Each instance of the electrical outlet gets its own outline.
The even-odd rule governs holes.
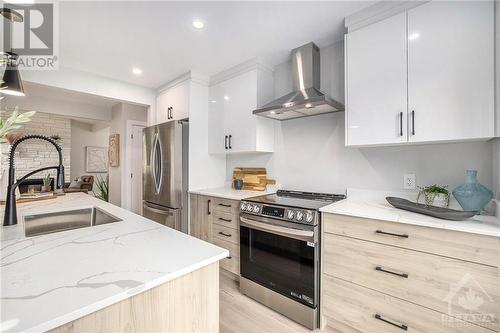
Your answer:
[[[403,185],[404,189],[409,190],[415,190],[416,188],[416,175],[414,174],[404,174],[404,183]]]

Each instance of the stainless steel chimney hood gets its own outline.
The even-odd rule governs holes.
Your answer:
[[[293,87],[294,91],[271,102],[266,104],[260,108],[253,111],[253,114],[269,118],[280,120],[285,120],[339,111],[344,111],[344,104],[331,99],[320,91],[320,52],[318,47],[312,42],[292,50],[292,65]]]

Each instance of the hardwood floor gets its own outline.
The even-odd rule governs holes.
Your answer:
[[[312,331],[302,326],[274,311],[240,293],[238,282],[234,281],[229,274],[221,270],[220,275],[220,333],[279,333],[284,332],[311,333]],[[313,332],[338,333],[328,328],[324,330],[317,330]]]

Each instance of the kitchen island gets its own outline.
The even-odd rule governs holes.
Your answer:
[[[1,228],[1,291],[0,298],[1,316],[0,321],[1,332],[38,332],[54,330],[56,332],[109,331],[164,331],[217,332],[219,323],[219,292],[218,261],[228,256],[228,251],[221,248],[156,223],[118,207],[81,193],[72,193],[56,199],[18,205],[19,224],[15,226]],[[85,208],[97,207],[123,221],[31,237],[24,237],[23,216],[42,213]]]

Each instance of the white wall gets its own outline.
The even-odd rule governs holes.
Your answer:
[[[109,130],[110,134],[120,134],[120,159],[118,167],[109,167],[109,202],[110,202],[118,206],[122,206],[122,200],[125,196],[128,188],[122,185],[129,180],[126,173],[125,162],[127,158],[126,143],[125,137],[127,128],[127,120],[133,120],[146,122],[148,118],[147,108],[143,106],[133,105],[123,103],[119,103],[112,108],[112,118]]]
[[[418,186],[437,183],[454,187],[464,182],[466,169],[477,169],[479,173],[479,180],[485,185],[491,188],[493,184],[493,153],[492,142],[464,143],[390,147],[365,148],[359,149],[345,147],[344,127],[344,112],[280,122],[276,122],[275,154],[231,155],[227,157],[226,181],[230,180],[233,168],[239,166],[266,166],[268,173],[286,188],[325,192],[343,192],[349,187],[371,189],[402,190],[404,173],[416,173]],[[321,49],[321,74],[322,90],[334,98],[344,101],[343,42]],[[275,67],[275,93],[278,98],[291,90],[291,63],[287,62]]]
[[[100,126],[94,126],[93,124],[80,122],[71,119],[71,180],[82,176],[83,175],[93,175],[96,183],[98,177],[105,179],[107,173],[91,173],[86,171],[86,146],[108,147],[109,137],[109,126],[104,127]]]

